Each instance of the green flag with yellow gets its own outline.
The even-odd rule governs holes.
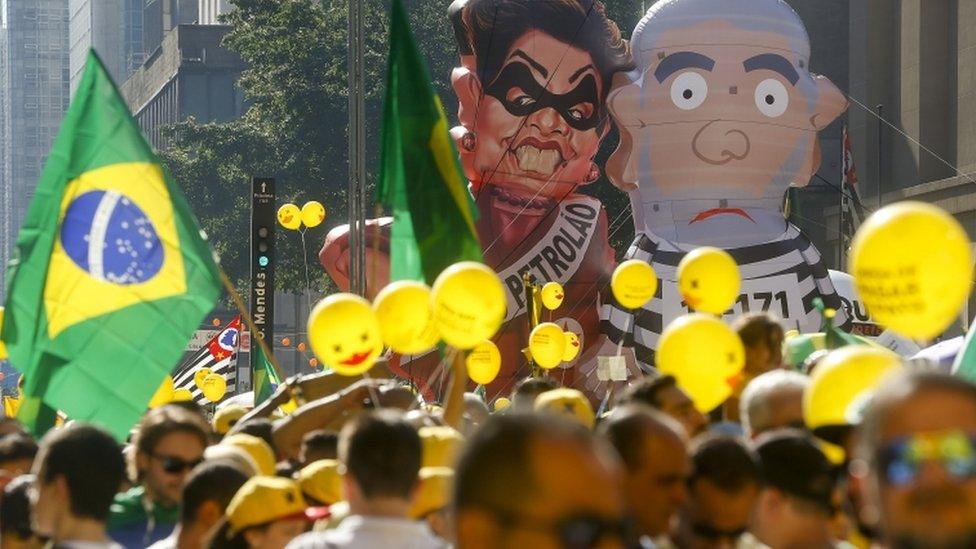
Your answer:
[[[11,363],[24,374],[25,384],[18,417],[38,434],[45,429],[44,408],[60,409],[73,419],[100,424],[122,441],[147,407],[149,399],[178,362],[191,335],[219,297],[222,283],[211,251],[178,186],[169,179],[97,56],[90,52],[85,72],[53,146],[17,240],[15,256],[8,268],[5,317],[0,338],[6,343]]]
[[[464,260],[484,261],[474,224],[476,211],[460,166],[443,107],[430,81],[428,69],[414,42],[402,0],[393,0],[392,9],[386,95],[384,105],[379,193],[382,202],[391,208],[394,219],[390,241],[391,280],[411,279],[432,282],[443,269],[456,262]]]

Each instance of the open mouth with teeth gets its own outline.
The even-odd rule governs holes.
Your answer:
[[[566,164],[564,157],[559,144],[553,141],[543,141],[533,138],[525,138],[517,146],[509,151],[515,158],[518,168],[522,171],[545,176],[549,176]]]

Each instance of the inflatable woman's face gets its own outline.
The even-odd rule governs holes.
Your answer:
[[[820,164],[817,133],[847,108],[845,98],[827,79],[809,74],[805,52],[799,51],[797,35],[802,33],[803,46],[808,49],[804,32],[792,34],[737,27],[720,18],[700,21],[692,25],[665,29],[656,28],[652,39],[632,43],[639,68],[616,80],[608,102],[610,110],[621,129],[621,146],[608,163],[608,173],[620,184],[639,184],[642,194],[650,193],[663,199],[699,198],[740,200],[780,198],[790,185],[804,186]]]
[[[460,120],[473,137],[467,146],[462,142],[459,148],[465,173],[476,186],[489,183],[540,196],[563,197],[578,185],[590,182],[592,159],[605,132],[606,116],[602,106],[602,80],[589,53],[560,41],[541,31],[530,30],[513,42],[498,73],[488,82],[480,82],[472,72],[465,72],[466,85],[455,84],[463,112],[469,113]]]

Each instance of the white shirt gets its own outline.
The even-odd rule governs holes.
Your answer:
[[[288,549],[321,549],[332,548],[355,549],[383,549],[394,547],[401,549],[446,549],[448,545],[432,533],[425,522],[411,520],[404,518],[385,518],[354,515],[344,519],[336,529],[324,532],[315,532],[304,534],[295,539],[288,545]]]

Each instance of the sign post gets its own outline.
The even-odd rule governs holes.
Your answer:
[[[263,339],[269,346],[273,345],[274,311],[274,272],[275,260],[274,247],[276,223],[275,179],[271,178],[252,178],[251,236],[251,257],[250,312],[256,332],[250,336]],[[252,388],[256,397],[260,392],[259,384],[266,381],[265,376],[256,374],[264,368],[264,360],[257,345],[251,345],[250,361]]]

